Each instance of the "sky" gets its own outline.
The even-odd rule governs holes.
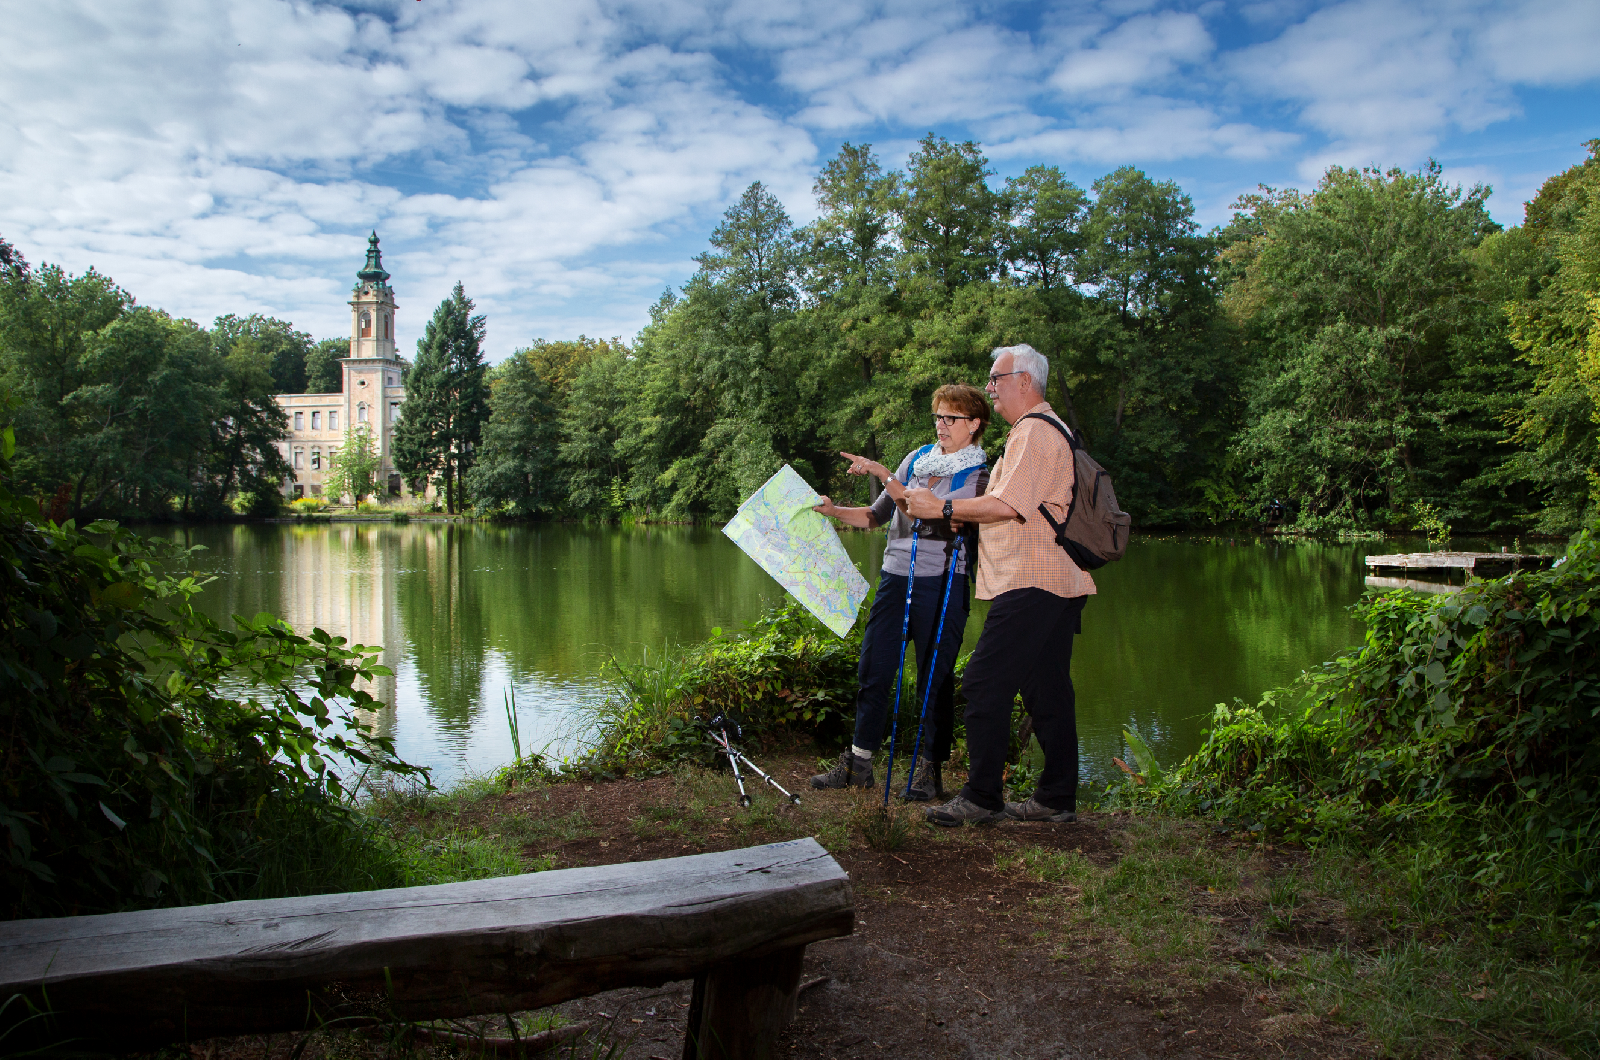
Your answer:
[[[886,165],[898,168],[927,132],[981,143],[1000,184],[1033,164],[1055,165],[1082,187],[1123,164],[1181,184],[1205,227],[1226,221],[1232,201],[1261,184],[1311,189],[1329,164],[1417,167],[1436,157],[1451,182],[1492,185],[1491,213],[1509,227],[1545,178],[1587,157],[1583,142],[1600,136],[1600,4],[1593,0],[1402,0],[1041,3],[1018,0],[729,0],[713,3],[678,0],[365,0],[341,4],[279,0],[0,0],[0,233],[32,262],[105,272],[144,303],[205,323],[224,313],[277,315],[318,338],[349,335],[349,291],[375,228],[399,303],[397,342],[409,355],[434,308],[458,280],[488,319],[487,355],[495,362],[537,338],[633,336],[663,289],[684,284],[721,213],[754,180],[772,189],[799,225],[815,216],[811,182],[842,142],[871,143]]]

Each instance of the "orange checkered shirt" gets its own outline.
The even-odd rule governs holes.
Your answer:
[[[1096,594],[1096,586],[1090,575],[1079,568],[1056,542],[1050,525],[1037,511],[1042,502],[1058,522],[1065,519],[1076,475],[1069,445],[1053,427],[1036,420],[1019,420],[1007,439],[1003,457],[994,467],[987,495],[999,498],[1019,514],[1016,519],[981,525],[976,597],[989,600],[1014,589],[1036,587],[1066,598]],[[1047,414],[1059,420],[1048,403],[1043,401],[1027,411]]]

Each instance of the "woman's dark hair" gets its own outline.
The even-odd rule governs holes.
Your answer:
[[[954,407],[962,414],[979,420],[972,438],[972,444],[978,444],[991,416],[991,407],[986,394],[981,390],[970,385],[957,383],[940,386],[933,394],[931,408],[936,414],[941,404],[947,404]]]

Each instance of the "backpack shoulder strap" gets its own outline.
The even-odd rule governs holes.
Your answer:
[[[1072,492],[1065,520],[1058,523],[1051,515],[1042,502],[1037,508],[1055,532],[1059,541],[1066,523],[1070,521],[1076,508],[1078,497],[1078,481],[1075,473]],[[1037,419],[1046,422],[1063,436],[1069,447],[1069,457],[1075,462],[1078,446],[1072,433],[1064,424],[1052,417],[1039,413],[1029,413],[1021,419]]]
[[[954,491],[962,488],[969,477],[978,471],[986,468],[988,464],[984,463],[970,467],[958,472],[950,478],[950,490]]]
[[[934,448],[935,443],[930,443],[915,451],[911,456],[906,465],[905,475],[902,481],[902,485],[909,485],[909,481],[913,474],[913,469],[916,461]]]
[[[1029,419],[1036,419],[1046,422],[1063,436],[1072,450],[1076,451],[1078,445],[1071,432],[1063,423],[1052,417],[1039,413],[1030,413],[1021,418],[1024,420]]]

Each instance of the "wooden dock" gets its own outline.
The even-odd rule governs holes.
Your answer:
[[[1442,572],[1459,571],[1479,577],[1498,577],[1518,570],[1535,570],[1548,568],[1554,561],[1554,556],[1508,552],[1486,553],[1441,551],[1437,552],[1365,556],[1365,563],[1369,570],[1430,570]]]

